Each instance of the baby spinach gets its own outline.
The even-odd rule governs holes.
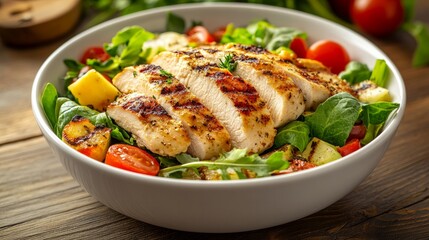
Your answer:
[[[367,104],[363,104],[362,107],[361,118],[364,124],[367,126],[370,124],[376,125],[385,123],[392,112],[397,109],[400,105],[398,103],[388,102],[377,102],[375,103]]]
[[[389,102],[376,102],[378,103],[364,104],[362,106],[362,111],[359,118],[362,120],[367,129],[365,136],[361,141],[362,144],[367,144],[371,141],[377,136],[378,136],[383,126],[384,126],[392,112],[393,112],[401,106],[397,103]]]
[[[342,72],[339,75],[340,78],[345,80],[351,84],[352,85],[356,84],[365,80],[369,80],[372,72],[368,67],[366,64],[355,61],[351,61],[351,62],[347,64],[346,69]]]
[[[56,113],[55,109],[56,105],[56,102],[58,98],[58,93],[54,85],[50,83],[48,83],[45,87],[43,92],[42,94],[41,101],[43,109],[47,118],[52,128],[54,129],[56,125]]]
[[[326,101],[319,105],[315,112],[305,118],[305,122],[309,125],[312,136],[316,137],[337,146],[343,146],[347,139],[352,128],[359,116],[360,108],[360,104],[357,99],[348,93],[342,92],[344,93],[339,93],[327,99]]]
[[[277,148],[282,146],[286,144],[290,144],[299,149],[302,153],[310,140],[310,130],[309,126],[305,123],[300,121],[292,121],[283,127],[279,129],[275,137],[274,142],[274,147]]]

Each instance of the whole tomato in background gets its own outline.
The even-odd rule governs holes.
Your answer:
[[[361,30],[371,35],[378,37],[382,37],[388,35],[392,33],[398,29],[402,23],[404,19],[404,8],[400,0],[353,0],[350,7],[350,15],[353,23],[357,25]]]

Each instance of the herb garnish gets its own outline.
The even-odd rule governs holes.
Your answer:
[[[165,70],[163,69],[160,70],[160,75],[167,78],[166,81],[169,84],[173,83],[172,82],[173,75]]]
[[[224,57],[224,60],[221,59],[219,65],[220,68],[223,68],[229,70],[231,72],[232,72],[236,69],[237,65],[237,64],[234,60],[232,54],[229,54]]]

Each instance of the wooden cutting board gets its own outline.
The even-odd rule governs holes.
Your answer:
[[[81,14],[81,0],[0,0],[0,36],[5,44],[12,46],[32,46],[47,42],[64,35],[74,28],[79,19]]]

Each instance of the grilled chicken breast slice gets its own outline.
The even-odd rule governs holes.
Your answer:
[[[262,48],[253,46],[246,46],[238,44],[228,44],[224,46],[221,46],[222,49],[241,52],[249,56],[261,58],[269,62],[277,69],[283,72],[293,80],[296,85],[300,88],[303,93],[305,102],[305,109],[314,109],[329,97],[340,92],[348,92],[355,95],[350,86],[344,81],[316,61],[304,59],[289,59],[283,58]]]
[[[156,100],[138,93],[132,93],[120,97],[114,102],[109,105],[107,109],[107,114],[120,126],[131,133],[136,140],[138,146],[142,148],[144,147],[148,149],[152,152],[164,156],[174,156],[181,153],[186,152],[190,144],[190,140],[185,130],[180,122],[173,119],[169,116],[165,109],[160,106]]]
[[[203,48],[201,51],[205,57],[213,61],[219,62],[224,60],[229,55],[231,56],[235,64],[237,64],[233,73],[239,76],[254,86],[264,101],[266,101],[272,117],[275,127],[279,127],[287,123],[296,119],[304,112],[305,108],[304,96],[300,88],[295,85],[294,81],[273,65],[271,61],[264,60],[263,58],[253,56],[246,54],[242,51],[226,51],[219,49],[216,47],[211,47],[209,48]]]
[[[222,153],[231,150],[231,146],[230,135],[220,122],[215,117],[210,110],[205,107],[196,96],[189,91],[186,87],[170,74],[158,66],[150,64],[124,68],[122,72],[116,75],[112,82],[121,92],[137,92],[145,94],[147,96],[154,96],[158,102],[168,113],[172,117],[177,120],[181,121],[190,138],[191,143],[188,149],[188,153],[201,159],[211,159],[218,156]]]
[[[242,79],[231,74],[228,70],[219,68],[216,63],[208,61],[201,53],[198,49],[191,49],[184,51],[166,51],[157,55],[151,63],[159,65],[174,75],[199,98],[204,105],[211,110],[216,117],[224,126],[228,131],[231,137],[232,146],[237,148],[246,149],[252,153],[258,153],[272,146],[276,131],[265,102],[260,97],[256,90]]]

